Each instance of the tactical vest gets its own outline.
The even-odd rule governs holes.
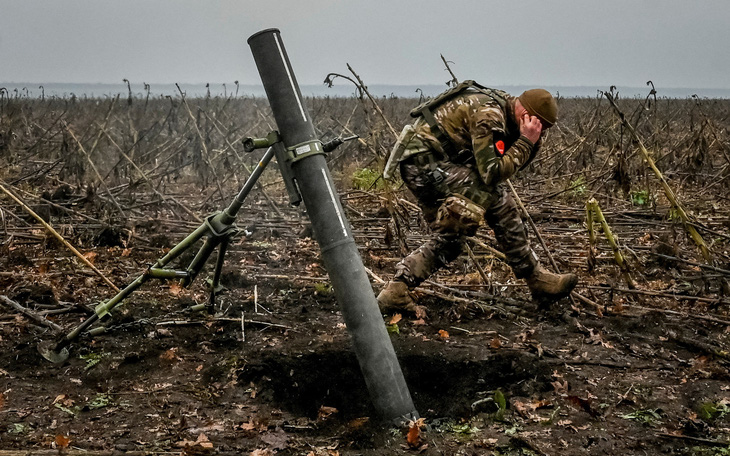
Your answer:
[[[454,87],[419,105],[409,112],[412,118],[423,117],[435,138],[439,141],[445,153],[450,157],[456,157],[459,152],[454,145],[449,137],[443,130],[433,115],[433,111],[447,101],[471,89],[484,94],[493,99],[505,113],[506,111],[507,103],[506,92],[486,87],[472,80],[465,80]]]

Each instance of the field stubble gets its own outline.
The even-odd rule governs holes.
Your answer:
[[[0,293],[44,320],[35,320],[5,306],[0,312],[0,453],[18,450],[108,453],[112,451],[261,454],[393,454],[420,451],[425,454],[730,454],[729,330],[730,226],[730,100],[618,99],[620,106],[712,252],[712,265],[703,259],[629,135],[604,98],[560,100],[561,121],[549,133],[541,154],[513,183],[560,267],[580,274],[579,293],[597,306],[577,301],[580,312],[541,312],[531,303],[524,286],[494,254],[491,232],[484,227],[471,244],[473,257],[463,256],[417,291],[428,317],[385,318],[415,402],[430,427],[419,435],[376,423],[343,323],[301,208],[290,208],[274,162],[267,169],[239,215],[240,234],[229,248],[215,316],[187,309],[208,300],[202,279],[186,290],[171,282],[149,282],[112,315],[105,334],[82,337],[63,366],[50,365],[35,352],[36,342],[54,337],[45,320],[69,329],[115,292],[4,193],[0,198],[2,216]],[[228,205],[261,153],[244,154],[241,138],[264,135],[274,128],[266,100],[251,98],[210,98],[182,99],[36,99],[4,97],[0,109],[0,180],[118,286],[126,285],[199,224],[203,217]],[[395,213],[404,238],[400,242],[377,176],[394,138],[372,106],[355,98],[313,98],[306,101],[322,140],[359,134],[327,158],[375,290],[393,274],[403,241],[412,250],[429,235],[410,194],[396,185]],[[592,251],[585,225],[585,203],[597,199],[637,286],[630,290],[601,232]],[[380,98],[376,100],[396,129],[406,123],[413,99]],[[545,252],[532,235],[534,248],[547,264]],[[488,281],[477,273],[478,261]]]

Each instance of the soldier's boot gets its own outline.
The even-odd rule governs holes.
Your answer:
[[[552,301],[556,301],[569,295],[578,282],[577,276],[571,273],[565,274],[557,274],[547,271],[539,265],[537,265],[531,275],[525,279],[534,299],[540,302]]]
[[[391,280],[386,285],[377,297],[377,301],[381,311],[385,313],[396,312],[415,312],[416,308],[415,302],[410,294],[409,286],[404,282],[399,280]]]

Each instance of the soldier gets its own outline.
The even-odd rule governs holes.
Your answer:
[[[417,118],[414,124],[405,127],[389,158],[384,174],[388,179],[398,167],[406,185],[416,197],[426,219],[435,236],[397,264],[394,278],[386,285],[377,298],[382,310],[416,310],[415,304],[409,292],[440,268],[462,254],[466,236],[474,235],[483,219],[492,228],[503,252],[516,277],[525,279],[534,299],[543,302],[551,302],[567,296],[578,282],[575,274],[554,274],[542,268],[528,242],[526,231],[515,202],[502,183],[529,164],[540,148],[542,134],[557,121],[557,103],[550,93],[542,89],[532,89],[514,97],[502,91],[486,88],[472,81],[466,81],[412,110],[411,115]]]

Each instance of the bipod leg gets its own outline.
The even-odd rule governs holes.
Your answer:
[[[41,342],[38,346],[39,353],[46,359],[54,363],[60,363],[66,360],[69,355],[68,346],[93,324],[101,318],[107,315],[109,311],[145,282],[149,277],[149,272],[146,271],[111,299],[98,305],[95,310],[95,313],[89,317],[66,335],[55,341],[51,341]]]
[[[208,232],[206,240],[186,270],[187,274],[181,281],[181,285],[186,287],[189,286],[201,271],[210,256],[217,246],[228,242],[229,239],[239,231],[234,224],[235,217],[232,217],[225,212],[221,212],[207,217],[204,224],[208,226]]]
[[[216,265],[214,293],[219,281],[224,255],[231,237],[237,232],[234,222],[237,214],[244,200],[274,155],[274,147],[269,147],[237,196],[225,211],[210,216],[195,230],[146,271],[111,299],[98,305],[95,309],[95,314],[88,318],[66,335],[51,341],[41,342],[36,348],[45,359],[55,363],[61,363],[69,357],[68,346],[94,323],[104,317],[134,291],[150,278],[167,279],[180,278],[185,286],[189,285],[201,270],[213,250],[220,244],[221,248]],[[191,247],[205,235],[207,239],[186,271],[179,271],[162,269],[169,263]],[[272,134],[272,142],[279,136]],[[210,300],[214,304],[214,295]]]
[[[195,279],[202,269],[215,248],[216,248],[221,241],[219,237],[213,234],[210,234],[190,264],[187,268],[187,276],[181,280],[181,285],[184,287],[188,287]]]
[[[89,317],[66,335],[59,338],[54,341],[46,341],[38,344],[37,349],[44,358],[54,363],[60,363],[66,360],[69,355],[68,346],[93,324],[104,317],[134,291],[150,278],[160,278],[187,277],[187,273],[183,271],[173,271],[161,269],[175,259],[207,233],[209,232],[209,225],[203,224],[160,259],[151,267],[108,301],[100,303],[95,309],[95,313]]]
[[[220,283],[220,279],[226,251],[230,242],[230,236],[226,236],[221,242],[217,258],[213,277],[209,284],[210,288],[210,296],[207,308],[209,314],[213,314],[214,312],[216,294],[222,291],[224,287]]]

